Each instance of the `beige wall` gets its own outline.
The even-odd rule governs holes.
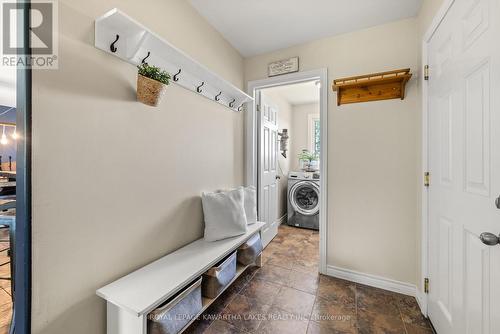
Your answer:
[[[97,288],[201,236],[203,227],[201,206],[198,196],[201,191],[238,185],[243,182],[243,116],[175,86],[170,87],[160,108],[150,108],[135,101],[135,68],[93,47],[93,20],[109,9],[117,6],[240,88],[243,82],[243,60],[235,50],[183,0],[105,1],[60,0],[59,5],[60,70],[33,72],[33,333],[54,334],[105,334],[105,302],[94,295]],[[418,166],[419,94],[414,79],[409,85],[407,99],[336,107],[335,95],[329,90],[329,239],[328,264],[414,283],[416,275],[416,259],[417,183],[412,176],[421,176]],[[419,20],[410,19],[353,33],[321,40],[245,60],[244,66],[245,80],[265,78],[267,62],[297,55],[301,57],[301,70],[329,67],[329,81],[338,77],[403,67],[418,68],[419,46],[418,37],[441,0],[426,0]]]
[[[239,87],[243,84],[243,60],[235,50],[183,0],[103,1],[60,0],[59,5],[59,71],[33,71],[33,333],[48,334],[105,334],[105,301],[95,296],[95,290],[169,252],[202,236],[202,213],[199,195],[201,191],[234,186],[243,184],[243,114],[235,113],[217,104],[174,85],[169,88],[160,107],[152,108],[135,101],[136,68],[93,47],[94,19],[116,6]]]
[[[320,111],[319,103],[308,103],[310,104],[293,105],[293,119],[291,132],[290,132],[294,139],[290,156],[292,161],[291,166],[293,171],[300,171],[300,166],[298,156],[298,154],[302,152],[303,149],[309,149],[309,115],[319,115]]]
[[[329,161],[328,264],[414,284],[416,280],[416,254],[417,186],[415,179],[417,172],[417,128],[419,94],[415,78],[408,84],[407,99],[357,104],[337,107],[335,94],[329,89],[329,114],[328,133]],[[339,36],[319,40],[245,60],[245,80],[265,79],[267,66],[269,62],[293,56],[300,56],[301,71],[327,67],[329,72],[329,82],[340,77],[410,67],[414,72],[418,69],[417,54],[417,19],[409,19]]]
[[[287,153],[287,158],[283,157],[279,150],[278,159],[279,166],[278,170],[278,174],[281,178],[279,181],[278,206],[278,218],[280,218],[287,214],[287,210],[288,174],[291,169],[291,151],[290,149],[293,142],[292,138],[289,138],[288,145],[289,150]],[[284,129],[288,129],[289,134],[292,124],[292,107],[288,101],[282,97],[283,96],[271,88],[263,90],[263,91],[276,105],[278,109],[278,121],[279,133]]]

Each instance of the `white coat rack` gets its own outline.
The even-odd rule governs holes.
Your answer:
[[[95,20],[95,47],[120,58],[136,66],[144,62],[157,66],[171,74],[173,82],[181,86],[235,111],[242,111],[246,102],[251,102],[253,98],[191,58],[186,54],[118,9],[114,8]]]

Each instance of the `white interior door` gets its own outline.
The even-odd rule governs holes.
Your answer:
[[[257,103],[258,107],[257,116],[259,133],[258,176],[258,211],[259,221],[265,222],[266,225],[261,234],[264,247],[276,236],[278,229],[277,215],[278,205],[277,195],[278,191],[277,169],[278,137],[278,110],[275,104],[261,91],[257,97]]]
[[[430,80],[429,85],[429,160],[431,179],[429,191],[429,266],[430,277],[429,316],[439,334],[487,334],[500,333],[500,245],[488,246],[479,239],[482,232],[493,232],[497,237],[500,233],[500,211],[494,203],[500,194],[500,39],[500,0],[456,0],[429,43]]]

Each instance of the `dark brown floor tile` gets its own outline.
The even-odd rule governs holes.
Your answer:
[[[308,268],[315,268],[317,272],[317,269],[319,264],[317,260],[316,259],[312,259],[310,256],[302,257],[300,257],[300,256],[296,258],[296,264],[300,265],[300,266]]]
[[[424,317],[421,312],[420,308],[417,303],[415,298],[410,296],[400,296],[398,299],[398,304],[401,314],[403,321],[407,324],[415,325],[416,326],[430,328],[429,320]]]
[[[425,318],[420,312],[413,314],[407,314],[401,313],[402,320],[407,324],[408,324],[420,327],[431,328],[431,326],[428,319]]]
[[[281,253],[273,253],[275,254],[271,255],[266,264],[271,265],[278,266],[287,269],[292,269],[292,267],[294,262],[294,258],[288,256]]]
[[[211,320],[203,319],[201,317],[204,315],[200,316],[200,319],[193,322],[184,332],[184,333],[189,334],[203,334],[208,328],[211,324],[212,322]]]
[[[286,284],[288,282],[288,278],[290,274],[290,270],[275,266],[267,264],[256,273],[254,277],[258,279],[261,279],[282,285]]]
[[[277,245],[277,246],[272,249],[272,253],[270,256],[270,257],[277,256],[288,257],[294,259],[295,250],[291,250],[288,246],[284,246],[280,244]]]
[[[233,299],[237,296],[238,296],[238,293],[230,289],[228,289],[220,296],[216,299],[213,303],[206,311],[206,313],[210,312],[210,314],[214,314],[215,315],[220,314]]]
[[[254,300],[238,294],[224,310],[221,315],[223,320],[234,326],[240,330],[251,332],[256,330],[267,313],[270,307],[267,305],[261,304]]]
[[[379,313],[387,315],[396,317],[400,317],[398,302],[396,294],[383,290],[371,287],[360,285],[356,285],[356,302],[358,309],[361,309],[369,311],[375,311],[375,310]]]
[[[319,241],[319,231],[312,231],[311,236],[310,234],[310,239],[317,239],[315,240]]]
[[[405,334],[405,327],[403,322],[400,317],[389,316],[389,315],[379,313],[375,313],[362,310],[358,310],[357,318],[358,332],[361,334]]]
[[[238,329],[234,326],[227,322],[221,320],[217,320],[213,322],[203,334],[231,334],[244,333]]]
[[[343,304],[334,303],[322,298],[317,298],[312,313],[311,320],[318,324],[310,324],[311,331],[316,330],[314,331],[333,333],[356,333],[357,329],[356,324],[356,310],[354,307],[350,307]]]
[[[284,242],[286,240],[286,236],[283,234],[278,234],[272,241],[272,243],[276,245],[276,244],[280,244]]]
[[[318,297],[316,299],[311,317],[311,320],[320,323],[344,323],[353,327],[355,327],[356,317],[356,311],[355,307],[344,304],[336,303],[332,303],[331,301]]]
[[[399,307],[403,310],[411,310],[411,311],[420,309],[418,304],[415,298],[414,297],[400,294],[395,294],[396,299],[398,302]]]
[[[243,272],[239,278],[228,287],[226,291],[228,294],[233,293],[231,294],[238,293],[244,289],[246,285],[250,282],[255,275],[255,274],[261,269],[255,266],[250,266],[252,267],[247,268],[244,273]]]
[[[308,245],[304,245],[300,247],[301,251],[298,252],[295,256],[296,259],[299,260],[311,262],[315,263],[319,263],[319,250],[317,249],[312,248]]]
[[[289,280],[287,286],[312,294],[316,294],[318,289],[319,279],[319,274],[304,273],[292,270],[290,273]]]
[[[254,276],[260,269],[259,267],[255,266],[251,266],[247,268],[239,278],[239,279],[247,281],[247,282],[251,280]]]
[[[263,263],[266,263],[269,258],[273,255],[275,251],[274,249],[270,249],[269,246],[265,248],[262,253],[263,261]]]
[[[350,326],[343,328],[342,329],[342,325],[333,325],[337,327],[332,327],[332,325],[330,324],[323,324],[317,323],[313,321],[310,321],[308,327],[307,334],[356,334],[357,332],[357,328],[355,327]]]
[[[280,285],[267,281],[255,278],[248,283],[248,285],[239,293],[249,298],[254,299],[260,303],[268,305],[272,305],[274,301],[280,290]]]
[[[297,317],[295,314],[287,312],[277,307],[272,307],[269,311],[266,319],[262,321],[258,329],[255,333],[264,334],[305,334],[307,330],[308,320],[301,317]]]
[[[407,334],[432,334],[434,333],[432,329],[428,327],[421,327],[408,324],[405,325],[407,332]]]
[[[317,294],[318,297],[323,298],[331,302],[344,304],[353,307],[355,306],[355,284],[347,281],[338,279],[322,275],[320,277],[319,286]]]
[[[317,249],[312,248],[308,245],[304,245],[300,247],[298,251],[295,255],[295,259],[297,260],[297,263],[303,266],[308,267],[315,267],[318,265],[319,261],[319,250]],[[301,263],[301,261],[303,262],[305,263]]]
[[[266,246],[264,250],[263,249],[264,254],[267,253],[269,255],[277,251],[283,249],[276,244],[277,243],[272,242]]]
[[[234,292],[229,291],[225,291],[220,297],[215,300],[213,304],[210,305],[198,318],[186,331],[186,333],[193,334],[204,333],[211,324],[215,321],[221,319],[221,313],[226,307],[238,294]]]
[[[298,260],[294,262],[292,269],[293,270],[305,273],[314,274],[318,274],[319,272],[319,266],[317,262],[313,262],[300,260]],[[304,263],[308,263],[305,266]]]
[[[289,312],[295,315],[298,315],[308,319],[312,311],[315,299],[314,295],[308,293],[284,286],[281,289],[274,302],[274,306],[275,306],[287,312]]]

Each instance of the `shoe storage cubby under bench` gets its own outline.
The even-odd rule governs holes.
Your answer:
[[[202,275],[209,269],[236,250],[254,235],[261,232],[266,223],[258,222],[248,226],[247,234],[214,242],[208,242],[203,239],[197,240],[161,258],[146,266],[123,277],[97,290],[97,295],[101,297],[107,301],[107,334],[147,334],[148,314],[166,301],[173,297]],[[230,286],[245,270],[248,266],[238,264],[235,277],[226,288]],[[203,307],[200,313],[207,309],[216,299],[204,298],[202,301]],[[254,263],[258,266],[262,265],[260,255]]]

